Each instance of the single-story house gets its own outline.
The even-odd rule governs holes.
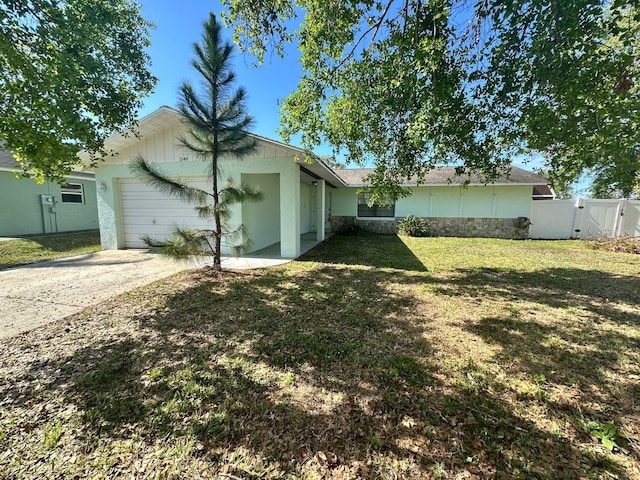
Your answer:
[[[398,222],[405,216],[414,215],[425,219],[430,234],[446,236],[512,238],[520,239],[527,238],[532,201],[538,198],[548,198],[554,195],[548,186],[546,178],[517,167],[512,167],[508,175],[503,175],[489,185],[480,175],[457,176],[454,167],[441,167],[429,171],[418,185],[416,178],[407,180],[403,185],[411,190],[411,195],[397,200],[394,205],[369,207],[369,194],[361,189],[367,188],[366,177],[372,173],[372,169],[348,169],[334,171],[349,187],[335,192],[332,202],[332,225],[336,229],[355,224],[362,228],[379,233],[392,233],[397,231]]]
[[[0,236],[13,236],[45,234],[98,229],[98,218],[95,177],[91,172],[73,172],[65,178],[67,182],[62,185],[56,182],[46,181],[41,184],[30,178],[16,178],[16,172],[20,170],[18,163],[10,152],[0,150]]]
[[[316,240],[322,241],[329,229],[335,231],[352,222],[376,231],[392,232],[401,217],[411,214],[427,217],[433,234],[495,236],[512,238],[526,236],[527,224],[520,217],[530,217],[533,186],[546,185],[546,179],[515,167],[510,175],[489,186],[472,179],[467,189],[449,180],[453,169],[439,169],[430,173],[422,186],[413,186],[413,196],[399,200],[393,207],[370,207],[366,205],[367,194],[359,191],[365,184],[366,169],[334,171],[318,158],[306,162],[304,150],[256,135],[258,150],[246,159],[222,159],[222,181],[228,178],[259,186],[265,196],[263,202],[235,205],[231,223],[246,226],[257,250],[279,242],[282,257],[295,259],[300,253],[300,236],[314,231]],[[147,234],[156,239],[168,238],[175,226],[196,228],[206,226],[198,216],[192,205],[162,193],[135,177],[130,168],[131,161],[139,155],[155,163],[166,174],[187,183],[207,188],[207,164],[179,145],[177,139],[184,129],[177,110],[164,106],[140,120],[137,128],[139,135],[114,135],[107,140],[106,147],[118,153],[104,160],[96,171],[99,218],[103,249],[140,248],[145,246],[142,237]]]
[[[177,110],[164,106],[141,119],[137,127],[138,135],[114,135],[106,141],[106,148],[118,154],[105,159],[96,170],[96,182],[98,186],[98,206],[102,247],[108,249],[145,247],[142,237],[147,234],[156,239],[168,238],[176,226],[198,228],[211,226],[198,217],[193,205],[162,193],[135,177],[130,168],[131,161],[139,155],[157,164],[164,173],[187,183],[210,189],[207,175],[209,164],[195,157],[193,153],[179,146],[177,139],[184,129]],[[264,200],[258,203],[249,202],[234,206],[231,226],[245,224],[253,241],[254,251],[279,242],[282,257],[295,259],[300,253],[300,235],[310,232],[317,232],[317,239],[323,241],[330,214],[326,209],[328,191],[346,187],[343,181],[329,168],[320,161],[306,164],[303,150],[269,139],[254,135],[258,145],[256,152],[246,159],[226,159],[221,162],[223,181],[227,178],[259,186],[264,195]]]

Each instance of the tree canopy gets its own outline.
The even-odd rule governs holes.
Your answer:
[[[553,179],[566,182],[589,170],[595,177],[594,187],[629,194],[638,183],[640,140],[638,122],[640,107],[640,9],[633,0],[348,0],[337,2],[330,0],[222,0],[228,10],[224,19],[235,27],[235,39],[242,49],[256,55],[259,62],[269,50],[284,55],[286,42],[298,43],[304,73],[297,88],[283,101],[281,132],[285,140],[300,133],[303,146],[310,149],[326,141],[353,162],[374,161],[376,168],[372,181],[380,196],[393,197],[404,194],[397,186],[402,178],[422,175],[435,165],[448,164],[485,173],[489,181],[518,154],[540,152]]]
[[[23,173],[32,172],[39,178],[59,179],[80,162],[76,154],[81,150],[88,152],[93,161],[107,153],[104,149],[104,139],[113,132],[123,130],[134,122],[143,97],[150,93],[156,81],[148,69],[150,60],[144,49],[149,43],[149,24],[141,17],[139,4],[130,0],[1,0],[0,8],[0,136],[5,148],[11,150],[22,164]]]

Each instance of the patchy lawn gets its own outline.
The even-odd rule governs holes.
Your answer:
[[[296,262],[268,270],[206,277],[201,271],[183,273],[110,301],[69,319],[0,343],[0,478],[267,478],[512,479],[640,478],[640,256],[593,250],[588,243],[569,241],[543,242],[437,238],[401,239],[394,237],[354,236],[333,238]]]
[[[0,270],[17,266],[84,254],[101,250],[99,231],[94,231],[38,236],[0,242]]]

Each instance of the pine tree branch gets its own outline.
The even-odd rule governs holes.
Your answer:
[[[141,178],[148,184],[152,186],[159,191],[166,194],[172,195],[189,202],[204,203],[211,197],[211,194],[205,191],[173,180],[166,176],[158,169],[150,164],[141,156],[137,156],[130,165],[132,172]]]

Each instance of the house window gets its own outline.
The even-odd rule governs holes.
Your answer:
[[[374,204],[369,207],[369,201],[371,197],[370,192],[360,192],[358,195],[358,217],[395,217],[395,204],[385,205],[380,205]]]
[[[61,191],[62,203],[77,203],[84,204],[84,199],[83,184],[69,184],[61,185]]]

